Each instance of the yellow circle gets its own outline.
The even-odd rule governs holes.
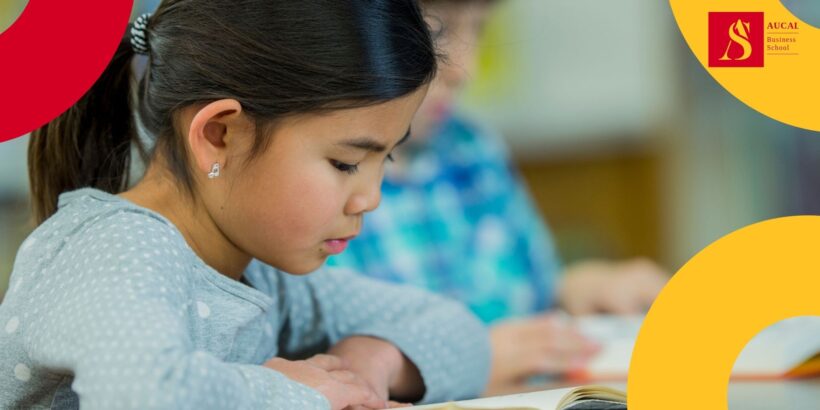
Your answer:
[[[628,380],[628,406],[629,410],[727,409],[727,393],[729,377],[735,361],[747,343],[765,328],[784,319],[800,316],[820,316],[820,244],[820,216],[798,216],[771,220],[746,227],[722,238],[699,253],[678,271],[661,293],[648,313],[640,331],[633,353]]]
[[[820,71],[820,30],[799,19],[784,6],[780,0],[760,0],[756,1],[740,0],[669,0],[675,17],[686,41],[698,59],[712,76],[727,90],[738,99],[763,114],[790,125],[820,132],[820,106],[816,103],[820,93],[820,81],[817,76]],[[762,51],[766,53],[764,66],[760,68],[740,67],[710,67],[709,52],[710,39],[709,12],[763,12],[765,23],[764,29],[766,42]],[[768,43],[769,37],[787,37],[795,41],[789,44]],[[766,51],[768,46],[789,46],[788,52]],[[797,23],[797,27],[787,24],[780,31],[780,23]],[[769,34],[788,30],[788,35]],[[775,23],[770,28],[768,23]]]

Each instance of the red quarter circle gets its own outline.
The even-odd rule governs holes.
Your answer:
[[[125,31],[133,4],[133,0],[93,0],[75,1],[53,0],[29,0],[29,4],[13,25],[0,35],[0,142],[26,134],[55,118],[71,106],[91,87],[110,61]]]

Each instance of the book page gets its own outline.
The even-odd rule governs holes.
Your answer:
[[[820,352],[820,317],[807,316],[788,319],[777,323],[764,330],[750,341],[738,357],[732,372],[732,377],[781,377],[791,370]],[[618,317],[618,316],[597,315],[577,318],[575,322],[581,333],[603,345],[602,349],[579,376],[586,379],[610,380],[626,378],[633,349],[643,317],[639,316]]]
[[[803,363],[820,352],[820,317],[812,316],[806,316],[788,319],[774,324],[764,330],[749,342],[738,357],[733,369],[733,375],[763,376],[768,375],[783,375]]]
[[[462,401],[451,403],[412,407],[412,409],[439,410],[626,410],[626,396],[622,391],[600,386],[581,386],[583,387],[559,389]]]
[[[557,410],[559,404],[562,398],[572,390],[570,387],[564,389],[548,390],[544,391],[518,394],[461,401],[455,403],[459,408],[466,409],[503,409],[521,407],[536,410]],[[431,405],[412,407],[414,409],[434,410],[447,409],[447,404],[437,404]]]
[[[583,386],[572,390],[562,399],[558,406],[558,410],[626,410],[626,403],[627,399],[626,394],[618,390],[602,386]]]

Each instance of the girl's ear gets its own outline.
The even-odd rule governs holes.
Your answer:
[[[242,105],[235,99],[222,99],[210,103],[199,109],[194,115],[188,131],[188,141],[192,154],[196,170],[206,174],[210,172],[214,163],[219,163],[222,170],[226,166],[229,150],[234,147],[230,144],[237,144],[239,134],[245,134],[252,129],[251,121],[242,112]]]

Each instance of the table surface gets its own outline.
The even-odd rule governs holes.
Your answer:
[[[729,410],[739,410],[810,409],[820,409],[820,378],[806,380],[755,382],[730,382],[728,390]]]
[[[733,381],[729,384],[728,393],[729,410],[790,410],[794,409],[807,410],[820,410],[820,377],[814,379],[771,381]],[[558,382],[548,382],[544,384],[532,385],[525,387],[519,387],[496,391],[491,393],[492,396],[556,389],[573,386],[573,384]],[[596,383],[589,384],[601,384],[622,390],[626,390],[626,383],[622,382],[608,383]]]

